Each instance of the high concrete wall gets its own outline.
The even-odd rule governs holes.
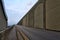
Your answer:
[[[30,27],[34,27],[34,11],[32,9],[28,14],[28,26]]]
[[[25,14],[25,16],[22,20],[22,25],[30,27],[33,27],[34,25],[34,21],[33,23],[34,19],[34,16],[33,18],[34,14],[32,10],[32,13],[30,10],[26,16]]]
[[[7,22],[4,16],[1,5],[0,3],[0,31],[5,29],[7,26]]]
[[[56,30],[60,30],[60,0],[46,0],[46,28],[49,29]]]
[[[22,25],[27,26],[27,14],[22,20]]]
[[[43,2],[38,4],[36,5],[38,6],[34,6],[35,8],[34,9],[32,8],[33,9],[28,12],[28,16],[26,16],[28,21],[28,22],[25,21],[25,26],[27,24],[28,26],[33,27],[40,28],[44,28],[44,25],[46,25],[46,29],[55,30],[60,30],[60,0],[46,0],[45,8],[44,6],[43,8],[44,4]],[[45,15],[47,17],[44,17],[44,11],[46,12]],[[45,20],[46,23],[44,23]],[[22,19],[24,20],[26,19]],[[45,9],[46,9],[47,10],[45,10]],[[43,19],[44,19],[44,20],[43,21]],[[22,23],[22,25],[23,25],[23,24]]]
[[[22,25],[30,27],[39,28],[43,28],[43,3],[39,3],[36,7],[35,5],[35,8],[31,8],[33,9],[29,11],[27,15],[26,14],[22,21]]]
[[[34,27],[39,28],[43,28],[43,3],[40,3],[36,8],[34,12]]]

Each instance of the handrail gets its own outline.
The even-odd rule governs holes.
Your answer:
[[[4,29],[6,30],[0,31],[0,34],[6,31],[12,29],[10,28],[14,28],[12,27],[8,28]]]
[[[13,26],[9,28],[7,28],[4,30],[0,32],[0,40],[4,40],[4,37],[6,36],[4,36],[6,33],[7,32],[13,28]]]
[[[10,28],[6,28],[5,30],[1,31],[0,30],[0,34],[4,32]]]

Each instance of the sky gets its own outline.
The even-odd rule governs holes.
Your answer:
[[[8,20],[8,26],[16,24],[20,21],[31,8],[39,1],[37,0],[3,0],[6,13]]]

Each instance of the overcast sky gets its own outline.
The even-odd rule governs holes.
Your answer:
[[[3,0],[5,8],[6,13],[8,18],[8,25],[10,25],[17,24],[22,18],[33,6],[34,5],[36,4],[38,0]]]

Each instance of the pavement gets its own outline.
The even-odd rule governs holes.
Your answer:
[[[2,36],[1,40],[29,40],[27,36],[26,38],[26,35],[19,29],[20,30],[16,29],[19,27],[15,26],[13,27],[9,30],[4,31],[3,38]]]
[[[4,40],[17,40],[16,33],[15,27],[12,28],[12,29],[5,32],[4,36]]]
[[[51,31],[38,29],[28,27],[17,25],[16,25],[10,30],[6,31],[4,35],[4,39],[2,40],[60,40],[60,32]]]
[[[31,40],[60,40],[60,32],[49,31],[45,30],[38,29],[26,27],[18,25],[16,25],[14,26],[18,28],[16,29],[23,31],[26,36]]]

